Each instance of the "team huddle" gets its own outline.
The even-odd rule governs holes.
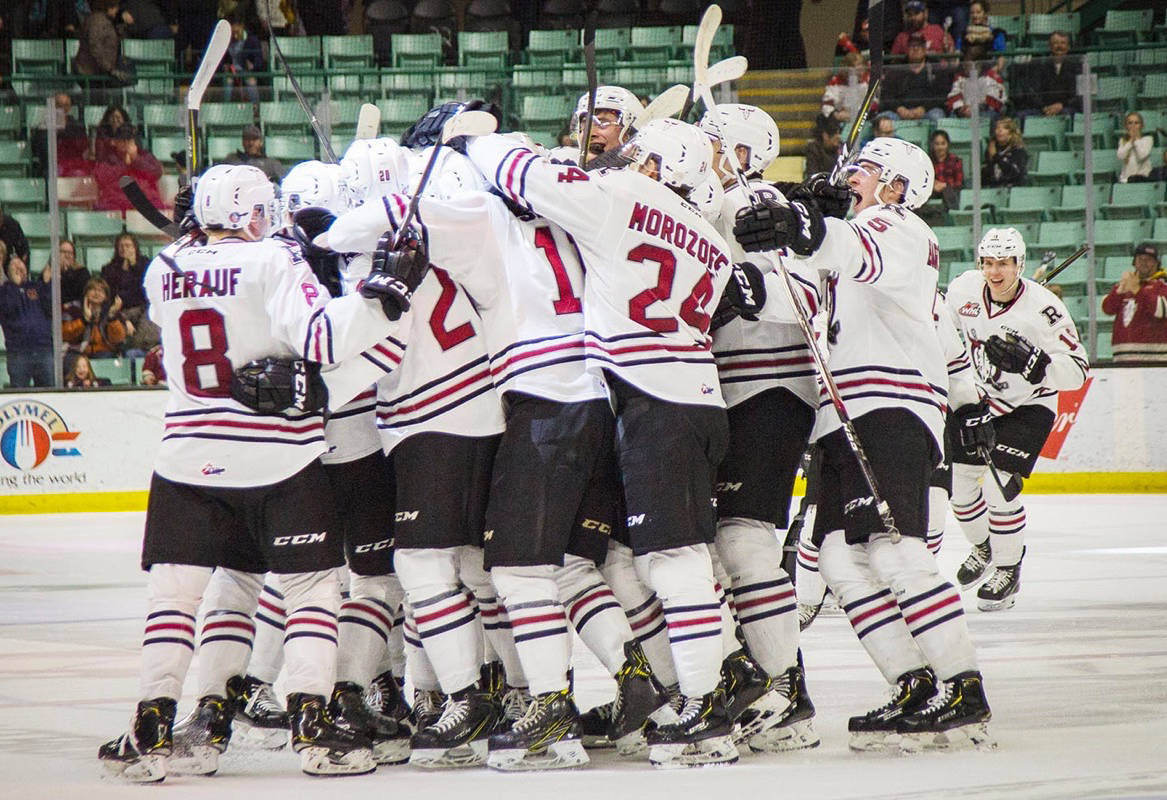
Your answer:
[[[920,148],[899,139],[872,139],[833,175],[777,187],[761,177],[780,150],[775,122],[753,105],[715,104],[695,126],[669,118],[644,121],[634,94],[610,85],[582,98],[572,121],[583,149],[544,151],[523,134],[446,135],[485,104],[445,104],[430,111],[401,139],[357,139],[337,165],[306,161],[291,170],[278,191],[252,166],[214,166],[198,179],[180,238],[157,254],[143,281],[160,330],[170,394],[150,494],[142,559],[149,583],[139,702],[129,731],[99,749],[105,766],[135,782],[214,772],[230,742],[294,748],[309,775],[363,774],[382,764],[532,770],[580,767],[600,745],[665,769],[734,763],[742,752],[791,751],[819,744],[799,650],[799,601],[782,553],[795,478],[808,446],[817,453],[816,521],[797,544],[804,564],[812,560],[894,695],[891,702],[849,720],[852,749],[899,751],[989,744],[990,711],[958,591],[938,570],[934,554],[948,506],[940,477],[951,462],[951,504],[974,549],[957,576],[988,611],[1013,605],[1019,590],[1025,514],[1016,494],[1052,424],[1055,393],[1081,385],[1089,369],[1069,314],[1053,294],[1023,277],[1025,245],[1014,229],[989,230],[979,248],[980,265],[938,294],[939,245],[914,211],[931,195],[933,165]],[[616,681],[614,700],[582,714],[575,704],[571,664],[572,630]],[[201,610],[197,705],[175,722]],[[281,671],[286,707],[271,689]]]

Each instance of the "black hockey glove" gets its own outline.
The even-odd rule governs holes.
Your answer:
[[[823,216],[845,219],[850,210],[852,202],[852,194],[848,187],[831,184],[829,174],[820,172],[811,176],[788,195],[789,199],[803,202],[808,205],[813,204]]]
[[[249,408],[262,413],[276,413],[291,409],[302,411],[315,411],[325,407],[328,397],[327,388],[321,376],[319,364],[301,359],[277,358],[270,357],[250,362],[236,370],[233,374],[230,390],[232,398]]]
[[[825,235],[825,226],[822,214],[815,205],[798,202],[785,204],[763,199],[762,205],[743,208],[738,213],[732,233],[746,252],[762,252],[776,250],[788,247],[797,255],[808,256],[814,253],[821,245]]]
[[[982,450],[991,453],[996,443],[993,421],[986,399],[977,403],[964,405],[952,412],[951,423],[956,434],[954,443],[958,445],[966,456],[976,458]]]
[[[762,273],[755,264],[744,262],[740,264],[733,264],[730,279],[727,283],[718,305],[711,317],[710,331],[716,330],[738,317],[751,321],[757,321],[760,312],[766,301],[766,289]]]
[[[340,255],[334,252],[314,245],[315,238],[329,229],[337,218],[333,213],[322,207],[304,207],[293,213],[292,236],[300,247],[304,257],[317,278],[328,290],[334,298],[342,294],[340,270]]]
[[[362,296],[380,300],[387,318],[392,321],[399,319],[402,313],[409,309],[412,294],[424,277],[428,269],[428,255],[421,241],[411,236],[405,238],[398,249],[394,248],[395,235],[390,231],[381,236],[373,255],[371,272],[361,285],[360,292]]]
[[[1020,374],[1029,384],[1038,385],[1044,380],[1047,368],[1052,361],[1046,353],[1023,337],[1007,332],[1004,339],[996,335],[991,336],[984,344],[986,358],[1004,372]]]
[[[179,189],[175,196],[172,221],[178,226],[181,236],[201,229],[193,210],[193,189],[189,183]]]

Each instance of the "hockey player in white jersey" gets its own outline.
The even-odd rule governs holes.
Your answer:
[[[856,199],[852,220],[822,219],[810,206],[769,204],[741,212],[734,233],[748,252],[787,247],[812,265],[838,271],[833,304],[837,338],[830,357],[830,369],[870,464],[883,499],[889,504],[900,536],[888,531],[875,510],[872,493],[847,442],[833,404],[824,396],[813,435],[823,448],[822,478],[814,535],[820,546],[820,570],[870,656],[893,688],[893,701],[849,722],[853,748],[938,746],[985,741],[990,713],[957,590],[941,576],[926,544],[928,483],[941,455],[947,380],[944,357],[934,323],[939,252],[935,236],[913,212],[929,198],[934,177],[931,161],[918,147],[898,139],[876,138],[862,148],[847,180]]]
[[[156,781],[165,778],[176,702],[193,652],[195,611],[215,566],[234,571],[242,578],[230,602],[218,604],[232,613],[213,624],[248,638],[263,572],[279,572],[288,607],[285,642],[293,748],[301,755],[301,769],[312,774],[355,774],[375,769],[368,739],[333,725],[326,708],[336,657],[336,619],[340,601],[335,569],[344,559],[330,489],[318,459],[325,449],[319,406],[309,398],[302,409],[280,414],[256,414],[231,397],[233,370],[252,360],[272,354],[326,364],[352,356],[391,333],[401,312],[398,276],[384,270],[371,277],[367,293],[381,302],[358,295],[330,300],[296,250],[265,239],[274,211],[274,189],[261,171],[249,166],[222,165],[211,168],[198,183],[193,210],[207,238],[191,234],[161,251],[143,278],[153,317],[162,330],[170,398],[150,493],[141,563],[149,572],[150,605],[142,656],[142,696],[129,733],[101,747],[98,757],[112,770],[134,781]],[[223,741],[230,736],[230,687],[224,685],[215,737]]]
[[[798,663],[798,617],[793,585],[782,566],[782,553],[774,528],[786,528],[794,480],[812,428],[818,394],[809,353],[780,286],[768,291],[766,284],[780,279],[766,253],[746,256],[731,235],[737,211],[750,203],[734,173],[741,169],[756,193],[780,202],[786,198],[760,177],[779,152],[779,131],[768,114],[755,106],[721,103],[697,123],[711,138],[715,151],[713,168],[725,188],[719,228],[732,247],[735,281],[731,281],[714,318],[713,346],[729,420],[729,449],[718,470],[716,552],[728,576],[727,589],[750,654],[738,649],[735,635],[722,670],[737,718],[753,703],[753,710],[739,723],[738,742],[749,740],[752,749],[792,749],[817,745],[811,722],[814,713]],[[816,311],[819,299],[817,274],[798,275],[811,315]],[[722,154],[721,138],[733,145],[733,154]],[[739,299],[738,313],[725,313],[733,298]]]
[[[587,146],[589,159],[620,148],[627,140],[643,106],[637,96],[629,90],[619,86],[606,85],[596,87],[594,110],[589,140]],[[589,93],[585,92],[579,99],[568,126],[574,140],[579,143],[587,128],[586,121],[589,102]],[[548,156],[558,162],[579,164],[581,147],[578,143],[576,147],[557,147],[550,150]]]
[[[629,535],[641,574],[662,602],[681,691],[687,697],[679,723],[659,727],[649,733],[650,759],[661,765],[734,761],[738,753],[729,738],[729,718],[719,680],[721,620],[707,546],[714,536],[712,497],[715,468],[724,451],[727,428],[708,332],[711,313],[729,275],[728,244],[684,198],[708,176],[711,151],[707,136],[692,126],[671,119],[648,124],[627,145],[633,168],[589,174],[573,166],[553,164],[499,136],[475,138],[468,147],[468,156],[509,200],[560,225],[576,242],[586,271],[583,302],[588,370],[607,381],[617,412],[617,450],[626,497]],[[666,477],[659,468],[666,460],[676,466]]]
[[[985,612],[1013,607],[1020,587],[1020,569],[1024,551],[1025,508],[1018,498],[1020,479],[1028,477],[1055,421],[1057,391],[1077,389],[1085,382],[1090,368],[1071,317],[1061,300],[1035,281],[1024,278],[1025,243],[1016,228],[988,229],[978,246],[978,268],[956,277],[949,286],[947,299],[968,344],[972,361],[993,417],[996,442],[954,452],[953,505],[955,514],[973,549],[956,574],[963,589],[977,584],[991,563],[993,569],[977,591],[978,607]],[[987,473],[986,458],[990,455],[997,474]]]

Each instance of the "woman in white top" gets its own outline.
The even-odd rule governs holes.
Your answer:
[[[1125,135],[1120,137],[1117,149],[1117,155],[1122,164],[1118,179],[1119,183],[1126,183],[1133,176],[1149,176],[1151,169],[1150,159],[1153,142],[1153,136],[1143,134],[1144,121],[1140,113],[1130,111],[1125,118]]]

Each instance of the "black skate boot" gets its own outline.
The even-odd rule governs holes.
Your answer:
[[[1021,559],[1015,565],[1002,567],[997,565],[986,580],[977,591],[978,609],[982,611],[996,611],[1009,609],[1015,605],[1020,586]],[[1022,560],[1025,552],[1023,547]]]
[[[547,770],[577,767],[588,763],[589,759],[582,745],[578,711],[571,690],[568,688],[535,696],[525,715],[514,724],[509,732],[490,736],[487,765],[492,768],[505,771]]]
[[[927,703],[937,692],[935,675],[931,669],[925,666],[905,673],[899,677],[893,691],[893,697],[888,703],[862,716],[851,717],[847,726],[851,734],[850,748],[856,750],[879,750],[891,745],[898,745],[899,738],[897,724],[901,718],[908,716],[925,707]]]
[[[414,728],[414,733],[435,723],[442,715],[444,706],[448,698],[439,690],[414,690],[414,701],[410,714]]]
[[[782,695],[777,691],[773,680],[743,649],[730,654],[723,662],[721,673],[721,686],[725,688],[726,704],[732,720],[737,726],[733,733],[734,745],[740,744],[779,722],[790,706],[789,698]]]
[[[134,782],[158,782],[165,779],[167,768],[167,760],[172,751],[172,733],[177,704],[173,698],[161,697],[139,702],[132,723],[130,731],[99,747],[99,758],[108,772]]]
[[[625,661],[616,674],[617,693],[612,705],[607,737],[621,755],[630,755],[644,750],[643,729],[650,716],[663,706],[667,705],[669,699],[663,687],[653,674],[651,667],[639,641],[633,640],[624,644]]]
[[[501,715],[493,733],[503,733],[509,731],[517,721],[525,715],[528,708],[534,699],[527,687],[513,687],[507,686],[502,696],[501,709]]]
[[[971,552],[958,569],[956,576],[962,590],[970,589],[979,582],[984,575],[991,561],[991,547],[990,540],[986,539],[983,543],[972,546]]]
[[[806,630],[816,619],[822,609],[822,601],[816,604],[798,602],[797,608],[799,617],[799,626],[800,632]]]
[[[923,748],[950,749],[961,747],[992,747],[993,743],[988,734],[987,724],[991,718],[991,712],[984,692],[982,675],[979,671],[968,671],[957,675],[944,683],[943,690],[922,709],[899,720],[897,726],[901,735],[900,748],[906,751],[915,751]]]
[[[328,709],[337,726],[362,735],[371,740],[374,758],[378,764],[401,764],[409,761],[409,734],[398,725],[394,719],[373,710],[364,701],[364,690],[354,682],[338,682],[334,687]]]
[[[280,749],[287,744],[289,736],[289,716],[276,698],[271,684],[247,674],[243,679],[241,688],[235,704],[234,733],[234,743],[264,749]]]
[[[736,763],[739,755],[731,736],[734,726],[727,706],[724,687],[720,686],[712,692],[700,697],[686,697],[677,722],[652,728],[646,732],[650,763],[659,768],[693,767]]]
[[[299,693],[288,694],[287,705],[290,714],[291,742],[292,749],[300,754],[302,771],[307,774],[328,776],[372,773],[376,768],[371,742],[364,736],[338,726],[330,716],[324,696]]]
[[[807,691],[801,651],[798,650],[798,663],[773,680],[776,690],[790,700],[790,709],[780,722],[749,739],[749,747],[756,752],[774,752],[813,748],[819,746],[820,740],[813,727],[815,708]]]
[[[374,678],[366,690],[365,700],[374,711],[391,718],[411,735],[417,729],[410,706],[406,701],[403,686],[403,681],[396,678],[391,671],[385,671]]]
[[[612,721],[614,701],[599,705],[581,713],[580,718],[581,741],[586,749],[609,749],[615,747],[615,743],[607,737]]]
[[[168,771],[174,774],[201,775],[213,775],[218,769],[219,757],[227,748],[231,739],[233,718],[243,680],[241,676],[234,676],[226,683],[226,696],[210,695],[200,698],[190,714],[173,727],[173,751],[168,763]]]
[[[423,768],[453,768],[479,766],[486,762],[489,737],[496,725],[500,715],[499,709],[487,694],[474,685],[449,695],[439,717],[418,729],[411,739],[412,751],[409,764]],[[427,696],[427,701],[432,701],[434,693],[418,693]]]

